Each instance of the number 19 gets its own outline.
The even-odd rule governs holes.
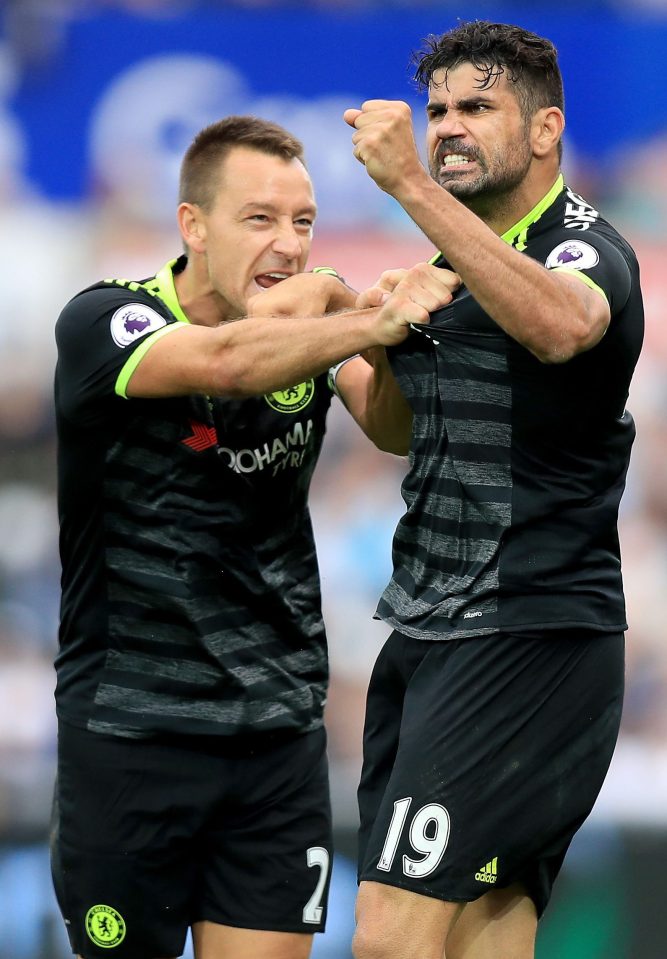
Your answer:
[[[422,807],[413,817],[409,830],[409,838],[412,849],[424,855],[419,859],[412,859],[404,854],[402,864],[404,874],[412,877],[423,878],[431,874],[439,864],[447,847],[450,831],[450,817],[446,808],[436,803],[431,803]],[[377,868],[383,871],[390,871],[413,797],[406,797],[395,802],[391,821]]]

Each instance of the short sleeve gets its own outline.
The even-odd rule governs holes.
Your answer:
[[[552,238],[552,246],[545,259],[547,269],[579,276],[583,282],[603,295],[609,304],[612,316],[620,311],[625,305],[630,294],[633,279],[630,263],[618,237],[593,228],[575,236],[564,228]]]
[[[101,409],[124,395],[124,385],[132,371],[153,342],[168,331],[182,325],[158,299],[151,297],[149,302],[142,301],[141,293],[118,287],[102,287],[85,291],[74,298],[64,308],[56,324],[57,363],[56,376],[58,401],[61,413],[69,418],[95,419]]]

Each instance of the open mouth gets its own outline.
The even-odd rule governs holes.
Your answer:
[[[262,289],[269,289],[288,278],[291,274],[278,271],[261,274],[255,277],[256,284]]]

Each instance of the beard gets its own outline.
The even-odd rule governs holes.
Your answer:
[[[432,178],[444,189],[463,202],[478,198],[483,201],[497,199],[512,193],[524,180],[532,160],[532,153],[526,140],[493,151],[490,156],[484,157],[476,147],[460,145],[454,138],[440,141],[433,155],[429,160],[429,171]],[[478,173],[474,174],[459,170],[449,172],[443,165],[443,156],[449,153],[456,153],[476,161]]]

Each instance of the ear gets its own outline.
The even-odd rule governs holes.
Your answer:
[[[539,158],[543,158],[551,152],[556,149],[564,131],[565,123],[562,111],[556,107],[549,107],[538,110],[533,117],[531,127],[531,141],[534,155]]]
[[[184,242],[189,249],[196,253],[203,253],[206,249],[206,227],[201,209],[198,205],[184,202],[179,205],[177,212],[177,222]]]

